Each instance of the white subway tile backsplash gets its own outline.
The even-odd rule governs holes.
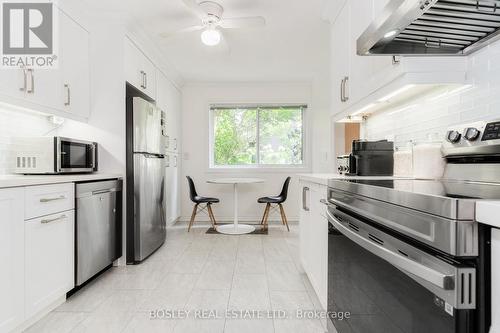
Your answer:
[[[429,100],[421,102],[415,106],[401,112],[392,113],[390,110],[370,116],[363,125],[366,139],[375,140],[393,137],[397,146],[404,146],[410,141],[423,141],[434,135],[444,138],[447,128],[453,125],[481,120],[500,119],[500,63],[498,59],[500,52],[500,41],[470,56],[468,76],[474,87],[452,96],[447,96],[437,100]]]
[[[47,116],[26,112],[14,110],[10,110],[0,107],[0,174],[5,174],[12,173],[15,167],[14,154],[16,148],[12,141],[12,137],[21,137],[42,136],[46,134],[55,127],[48,121]]]

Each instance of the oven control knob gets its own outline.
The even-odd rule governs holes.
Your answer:
[[[458,131],[454,130],[450,130],[452,131],[448,131],[446,138],[449,142],[454,143],[455,143],[459,142],[461,138],[461,134]]]
[[[477,129],[472,127],[470,128],[466,128],[464,132],[464,138],[469,141],[473,141],[477,140],[480,134],[480,131]]]

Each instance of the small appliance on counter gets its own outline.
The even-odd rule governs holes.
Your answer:
[[[350,172],[350,163],[351,155],[341,155],[337,156],[337,169],[341,175],[345,174]]]
[[[41,137],[15,138],[14,143],[17,147],[15,158],[15,173],[22,174],[56,174],[79,173],[91,173],[98,170],[98,143],[87,141],[55,136],[57,137]]]
[[[399,147],[395,149],[394,154],[394,170],[393,175],[396,177],[413,177],[413,146],[407,146],[405,147]]]
[[[376,141],[354,140],[352,144],[352,157],[354,157],[354,166],[350,168],[348,175],[357,176],[392,176],[394,168],[394,142],[385,140]]]
[[[416,143],[413,147],[413,177],[419,179],[439,179],[443,177],[446,164],[446,160],[441,153],[442,142],[422,142],[420,143]]]

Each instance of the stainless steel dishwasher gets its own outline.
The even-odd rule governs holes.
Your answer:
[[[80,286],[86,281],[110,265],[121,256],[122,222],[121,214],[122,190],[122,180],[107,180],[103,181],[76,183],[76,242],[76,253],[75,264],[76,268],[75,281],[76,286]]]

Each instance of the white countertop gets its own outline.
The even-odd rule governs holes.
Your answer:
[[[388,180],[395,179],[400,179],[404,177],[384,176],[349,176],[343,175],[336,173],[310,173],[308,174],[296,174],[300,181],[301,180],[310,182],[323,185],[328,185],[328,179],[368,179],[379,180],[390,179]]]
[[[490,225],[497,228],[500,228],[500,200],[494,201],[485,200],[483,201],[478,201],[476,204],[476,220],[481,223]]]
[[[76,174],[54,175],[0,175],[0,188],[17,187],[40,185],[48,184],[65,183],[85,181],[99,180],[104,179],[110,179],[123,178],[123,175],[117,174],[95,173],[90,174]]]

